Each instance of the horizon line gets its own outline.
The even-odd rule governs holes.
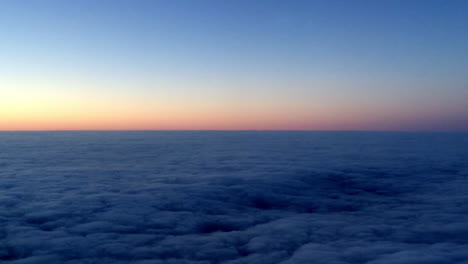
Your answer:
[[[15,130],[1,130],[0,128],[0,133],[11,132],[383,132],[406,133],[468,133],[468,130],[356,130],[351,129],[345,130],[346,129],[341,130],[335,129],[336,130],[316,129],[47,129]]]

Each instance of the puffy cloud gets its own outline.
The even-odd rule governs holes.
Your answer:
[[[145,264],[196,263],[223,263],[230,264],[253,263],[352,263],[384,264],[389,263],[468,263],[468,196],[466,192],[468,185],[468,136],[464,134],[441,134],[296,132],[55,132],[51,133],[0,133],[0,260],[4,263],[133,263]]]

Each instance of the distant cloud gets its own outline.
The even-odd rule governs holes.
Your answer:
[[[4,133],[0,135],[0,260],[6,264],[21,263],[105,263],[172,264],[189,263],[264,264],[271,263],[294,264],[308,263],[327,264],[389,264],[468,263],[468,217],[466,189],[468,185],[467,136],[435,135],[391,134],[263,132],[141,132],[71,133]]]

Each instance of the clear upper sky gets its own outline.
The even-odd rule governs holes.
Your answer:
[[[101,129],[278,129],[347,130],[468,130],[468,1],[446,0],[365,1],[351,0],[334,1],[188,0],[172,0],[158,1],[128,0],[50,1],[2,0],[0,7],[0,130]]]

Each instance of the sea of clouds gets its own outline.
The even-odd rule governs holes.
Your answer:
[[[245,263],[320,264],[423,264],[468,263],[468,134],[432,133],[297,132],[147,132],[0,132],[0,262],[8,264],[55,263],[77,264],[82,263],[134,263],[143,264],[214,263],[237,264]]]

